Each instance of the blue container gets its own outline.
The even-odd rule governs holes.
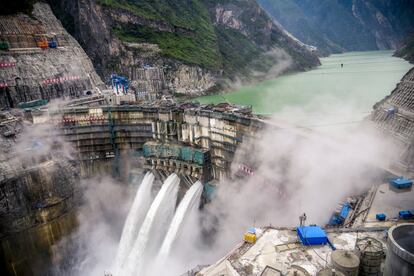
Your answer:
[[[376,219],[380,221],[385,221],[386,217],[387,216],[383,213],[377,213],[376,215]]]
[[[49,41],[48,44],[49,48],[57,48],[57,42],[53,40],[51,41]]]
[[[349,213],[350,209],[349,203],[345,203],[342,208],[340,213],[339,216],[344,220],[346,219]]]
[[[414,214],[411,211],[407,210],[401,210],[399,213],[399,217],[400,219],[404,219],[405,220],[414,218]]]
[[[347,202],[345,203],[344,203],[339,213],[340,214],[334,214],[331,218],[329,222],[329,225],[337,226],[338,225],[342,225],[349,214],[350,210],[350,206],[348,202]]]
[[[317,226],[300,226],[302,227],[297,227],[297,232],[302,244],[307,246],[318,245],[324,245],[328,243],[328,239],[326,234],[324,230],[321,227]]]
[[[413,181],[409,179],[402,177],[397,177],[399,178],[394,178],[389,181],[390,184],[394,187],[398,189],[406,189],[411,187],[413,183]]]

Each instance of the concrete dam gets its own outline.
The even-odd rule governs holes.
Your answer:
[[[85,232],[95,251],[101,251],[100,244],[116,236],[115,256],[103,250],[102,255],[108,255],[105,266],[112,275],[131,275],[151,273],[161,275],[154,267],[168,267],[168,257],[174,254],[174,246],[194,212],[207,209],[211,216],[197,221],[201,226],[199,241],[216,246],[213,241],[224,221],[234,213],[238,215],[235,226],[246,227],[239,219],[246,216],[254,227],[244,234],[242,243],[217,263],[197,268],[183,275],[314,275],[328,267],[328,261],[343,260],[331,253],[333,247],[327,243],[319,244],[316,250],[295,234],[302,229],[270,226],[256,227],[256,217],[267,209],[279,209],[276,223],[283,224],[291,199],[296,208],[306,201],[296,196],[307,189],[295,185],[303,173],[305,178],[320,166],[331,151],[343,156],[341,141],[331,146],[331,138],[320,135],[309,129],[288,124],[253,114],[251,108],[228,103],[208,104],[175,102],[169,93],[198,93],[212,86],[209,76],[201,78],[202,70],[184,65],[174,68],[177,74],[156,66],[121,66],[121,71],[130,77],[130,90],[115,73],[106,86],[97,74],[89,58],[75,39],[65,31],[46,3],[36,3],[32,15],[0,16],[0,184],[0,275],[81,275],[79,264],[89,261],[86,255],[76,256],[80,261],[75,260],[77,234],[86,222],[92,224]],[[395,142],[399,159],[389,167],[380,167],[387,175],[398,176],[397,184],[368,179],[357,180],[359,194],[342,198],[328,197],[343,201],[320,232],[327,228],[327,234],[340,250],[352,250],[360,237],[372,239],[372,244],[379,245],[374,267],[361,257],[364,269],[379,271],[381,263],[385,263],[383,248],[386,244],[384,231],[397,223],[413,221],[411,186],[414,168],[413,69],[401,81],[389,97],[378,103],[367,122]],[[308,159],[313,151],[298,152],[297,160],[303,167],[289,168],[296,145],[291,143],[308,139],[318,141],[317,146],[324,150],[320,160]],[[99,234],[101,239],[92,239],[91,229],[102,227],[96,219],[114,211],[125,212],[121,220],[108,220],[110,224],[120,226]],[[334,184],[347,176],[339,158],[339,166],[331,170],[340,176],[321,178],[324,174],[313,176],[319,182]],[[94,207],[110,212],[81,213],[88,206],[90,194],[102,196]],[[265,196],[260,208],[243,208],[254,195]],[[329,192],[329,187],[313,189],[313,181],[308,202]],[[398,230],[389,232],[397,242],[407,231]],[[393,260],[398,260],[399,249],[391,239],[388,243],[394,250]],[[214,196],[223,185],[225,196],[214,202]],[[230,227],[225,230],[234,238],[240,231]],[[118,188],[107,189],[105,176]],[[282,151],[280,160],[268,160],[266,156],[276,156]],[[234,197],[238,203],[226,205]],[[147,266],[145,262],[155,262],[155,266]],[[255,154],[262,146],[263,155]],[[354,264],[352,276],[359,268]],[[226,206],[231,214],[223,214]],[[278,133],[290,133],[286,137]],[[266,174],[260,174],[264,166]],[[279,258],[284,262],[273,262]]]
[[[2,153],[2,169],[1,185],[3,193],[2,240],[4,260],[9,260],[3,266],[8,268],[7,273],[19,275],[28,268],[33,270],[26,273],[36,273],[38,266],[33,263],[43,266],[51,266],[50,262],[54,254],[51,248],[62,237],[67,236],[76,226],[76,211],[82,199],[79,180],[108,173],[120,179],[127,179],[130,170],[152,171],[158,180],[163,181],[174,172],[181,179],[179,198],[198,180],[204,184],[205,201],[220,179],[231,176],[232,163],[237,149],[245,138],[254,137],[266,126],[263,120],[251,114],[250,109],[226,104],[214,106],[201,106],[197,104],[177,104],[166,101],[157,103],[137,105],[66,106],[58,108],[29,109],[15,113],[4,113],[2,121],[2,143],[9,146],[8,151]],[[49,257],[23,254],[28,250],[32,252],[49,252]],[[91,103],[92,96],[71,102],[73,104]],[[19,137],[26,135],[33,131],[33,137],[21,144]],[[42,247],[29,243],[27,239],[42,241]],[[13,244],[18,244],[22,251],[15,251]],[[28,154],[34,157],[29,159],[21,158]],[[19,148],[25,149],[20,155]]]
[[[49,115],[51,122],[58,123],[66,140],[73,143],[79,154],[79,158],[87,170],[94,170],[93,166],[102,163],[111,165],[119,158],[123,156],[145,156],[144,168],[156,170],[164,176],[174,172],[184,177],[188,177],[194,181],[199,180],[206,182],[214,179],[218,180],[229,176],[231,164],[237,147],[242,143],[244,136],[253,136],[264,127],[264,122],[251,114],[248,109],[226,104],[211,107],[194,104],[168,104],[164,106],[150,105],[130,106],[74,107],[61,109],[58,113]]]
[[[120,98],[113,95],[107,97],[106,87],[96,73],[90,60],[78,43],[62,26],[46,3],[36,3],[32,16],[21,14],[10,16],[0,16],[0,106],[6,110],[0,114],[0,150],[1,225],[0,229],[1,249],[1,275],[35,275],[57,262],[59,241],[68,236],[78,227],[77,211],[82,202],[82,180],[98,175],[109,174],[125,183],[131,170],[152,170],[158,180],[162,181],[175,172],[181,180],[179,200],[192,184],[199,180],[211,191],[220,179],[230,176],[230,168],[237,148],[242,142],[244,136],[254,136],[265,123],[251,114],[251,110],[231,105],[205,106],[194,104],[178,104],[167,101],[126,105],[120,105]],[[130,72],[132,86],[137,89],[136,98],[153,101],[168,89],[162,68],[137,68]],[[58,98],[71,99],[70,104],[48,109],[32,107],[30,103],[44,103]],[[187,80],[175,78],[177,87]],[[25,111],[16,107],[26,107]]]

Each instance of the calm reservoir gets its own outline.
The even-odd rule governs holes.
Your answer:
[[[265,81],[252,85],[244,86],[235,91],[220,95],[214,95],[197,98],[201,103],[210,103],[229,102],[244,105],[252,105],[255,114],[274,114],[285,119],[292,119],[290,115],[295,114],[295,123],[300,123],[300,116],[308,119],[312,117],[329,117],[337,122],[361,119],[371,111],[373,105],[391,92],[402,77],[413,66],[406,61],[392,56],[393,51],[374,51],[372,52],[353,52],[342,54],[336,54],[326,58],[321,58],[322,65],[314,70],[282,76],[272,80]]]

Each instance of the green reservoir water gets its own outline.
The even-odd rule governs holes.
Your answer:
[[[265,81],[252,85],[245,86],[225,94],[202,97],[195,99],[202,103],[210,103],[229,102],[242,105],[252,105],[254,114],[274,114],[286,120],[292,120],[296,123],[307,121],[312,117],[328,117],[332,120],[337,122],[353,120],[358,120],[364,117],[372,110],[372,106],[391,92],[399,81],[412,66],[403,59],[392,57],[392,51],[374,51],[372,52],[354,52],[334,55],[321,59],[322,65],[315,70],[282,76],[272,80]],[[341,69],[341,63],[345,66]]]

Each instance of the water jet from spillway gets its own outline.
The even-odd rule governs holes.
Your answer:
[[[138,236],[128,257],[123,268],[124,272],[119,275],[141,275],[144,268],[143,265],[149,259],[144,259],[155,255],[161,244],[163,238],[174,214],[175,207],[177,198],[178,188],[180,180],[176,174],[171,174],[165,181],[161,189],[154,200],[147,214],[139,232]]]
[[[138,232],[145,218],[147,212],[151,205],[152,200],[151,196],[151,192],[154,180],[154,175],[150,172],[145,175],[140,186],[137,191],[135,198],[129,212],[125,222],[118,249],[115,265],[116,269],[118,270],[124,265],[125,261],[128,256],[130,252],[134,242],[137,238]]]
[[[186,193],[184,197],[180,203],[177,209],[168,231],[166,235],[160,250],[158,257],[159,261],[163,262],[168,256],[172,247],[180,235],[186,221],[190,215],[193,210],[199,206],[200,198],[203,190],[203,186],[201,182],[197,181]]]

